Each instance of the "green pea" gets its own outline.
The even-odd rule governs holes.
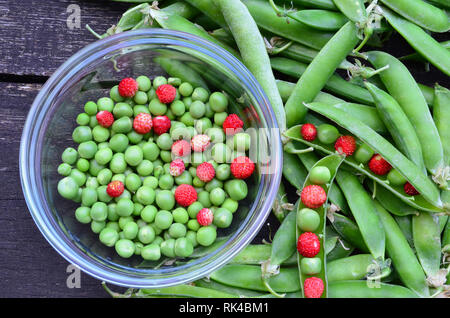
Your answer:
[[[109,221],[118,221],[120,216],[116,213],[116,203],[111,203],[109,204],[108,205],[108,217],[107,217]]]
[[[163,115],[166,113],[167,109],[167,105],[163,103],[160,102],[159,99],[155,98],[150,101],[149,106],[150,113],[155,116],[158,116]]]
[[[166,210],[170,210],[174,207],[175,203],[175,201],[174,194],[169,190],[160,190],[156,195],[156,203],[161,209]]]
[[[172,102],[170,106],[170,109],[175,116],[181,116],[185,113],[186,109],[185,105],[182,101],[178,100],[176,100]]]
[[[135,145],[127,148],[125,152],[125,158],[124,156],[126,163],[127,163],[131,166],[136,166],[140,164],[143,159],[143,152],[141,148],[139,146]]]
[[[206,130],[206,134],[210,137],[210,141],[213,143],[223,143],[225,140],[225,135],[223,131],[223,129],[217,128],[210,128]]]
[[[159,211],[158,211],[155,217],[155,225],[159,228],[163,230],[168,229],[172,223],[173,221],[173,217],[171,212],[165,210],[161,210]]]
[[[77,160],[76,165],[77,169],[82,172],[87,172],[89,169],[90,165],[88,160],[83,158],[81,158]]]
[[[215,176],[218,180],[223,181],[224,181],[230,178],[231,174],[230,164],[220,164],[216,169],[216,174]]]
[[[222,143],[218,143],[213,146],[211,151],[211,155],[215,162],[220,163],[225,163],[230,162],[231,158],[232,151],[231,150],[226,144]]]
[[[374,151],[366,144],[362,144],[362,145],[358,147],[358,148],[354,154],[354,157],[357,162],[365,164],[366,163],[371,159],[374,154]]]
[[[238,202],[230,198],[226,198],[224,202],[221,206],[221,207],[226,209],[233,213],[235,213],[237,211],[239,204],[238,206]]]
[[[117,119],[124,117],[132,117],[134,113],[133,112],[133,108],[127,103],[119,102],[114,106],[113,113],[114,117]]]
[[[226,228],[230,226],[232,222],[233,218],[233,213],[228,210],[224,208],[218,208],[214,213],[213,224],[217,226],[219,228]]]
[[[197,200],[201,203],[203,207],[208,208],[210,208],[212,205],[210,200],[210,196],[208,191],[200,191],[198,194]]]
[[[144,179],[143,184],[145,186],[147,186],[153,189],[156,189],[158,186],[158,180],[157,178],[153,176],[149,176]]]
[[[187,226],[188,229],[195,232],[198,231],[198,230],[201,226],[200,225],[196,219],[192,219],[188,221]]]
[[[111,161],[113,156],[113,153],[111,149],[109,148],[102,148],[104,149],[99,149],[96,153],[94,157],[97,162],[101,165],[105,165]]]
[[[186,209],[181,207],[179,207],[172,211],[173,218],[176,223],[186,224],[189,220],[189,215]]]
[[[108,223],[107,221],[105,228],[110,228],[114,230],[118,233],[120,230],[120,228],[118,222],[114,221],[109,221]]]
[[[201,101],[197,100],[193,102],[192,103],[190,107],[189,112],[192,117],[192,118],[199,119],[203,117],[206,111],[206,109],[205,104]]]
[[[226,112],[222,112],[218,113],[215,113],[214,116],[214,123],[218,125],[218,126],[222,126],[224,122],[228,115]]]
[[[89,124],[90,120],[90,116],[88,114],[84,113],[80,113],[76,118],[76,120],[77,124],[81,126],[85,126]]]
[[[90,159],[94,158],[95,155],[97,151],[98,150],[97,145],[94,141],[87,141],[79,144],[78,149],[78,154],[79,154],[81,158]]]
[[[123,153],[117,153],[115,154],[114,154],[110,162],[110,168],[113,173],[118,174],[124,173],[127,167],[127,162],[125,161],[125,157]]]
[[[147,76],[141,75],[136,78],[136,82],[138,83],[138,89],[141,91],[145,92],[149,91],[152,85],[151,81]]]
[[[90,127],[86,126],[79,126],[75,128],[72,134],[72,138],[75,142],[79,144],[84,142],[92,140],[92,131]]]
[[[134,130],[132,130],[127,134],[128,140],[129,138],[130,143],[135,144],[137,144],[143,140],[143,135],[138,133]]]
[[[148,97],[147,93],[142,91],[137,91],[133,99],[137,103],[135,104],[143,105],[147,103],[148,101]]]
[[[323,166],[317,166],[312,169],[311,169],[309,177],[311,181],[312,182],[316,184],[325,184],[329,182],[331,178],[331,174],[330,171],[327,167]]]
[[[187,126],[194,126],[195,122],[195,120],[190,113],[191,112],[186,112],[181,116],[180,121]]]
[[[118,85],[114,85],[110,90],[110,92],[109,94],[111,99],[115,102],[122,102],[124,99],[125,98],[121,96],[118,89]]]
[[[234,201],[239,201],[243,199],[247,196],[248,192],[247,184],[243,180],[239,179],[235,179],[225,182],[225,191],[227,192],[231,199],[236,200]]]
[[[123,229],[123,232],[124,238],[131,240],[135,239],[137,235],[139,230],[138,226],[136,222],[131,221],[127,223],[126,223]]]
[[[91,116],[90,115],[90,119],[89,126],[91,128],[93,128],[98,125],[98,123],[97,119],[95,115]]]
[[[69,176],[71,172],[72,169],[70,165],[66,163],[63,163],[59,165],[57,170],[60,175],[65,176]]]
[[[226,197],[226,193],[225,192],[222,188],[218,187],[219,188],[214,188],[214,189],[210,191],[210,200],[212,204],[216,206],[220,206],[224,201]]]
[[[219,179],[213,178],[212,180],[205,185],[205,190],[209,192],[213,192],[211,191],[214,190],[214,189],[223,187],[223,182],[218,180]],[[221,201],[220,205],[222,203]]]
[[[171,151],[167,150],[161,150],[160,154],[160,158],[166,163],[170,163],[172,160],[172,155]]]
[[[188,173],[190,172],[185,170],[180,176],[175,177],[175,182],[177,185],[186,184],[192,185],[192,179],[193,179],[190,173]]]
[[[148,160],[153,162],[154,161],[159,157],[160,151],[159,147],[154,143],[152,142],[148,142],[142,146],[142,149],[144,158]]]
[[[175,245],[175,240],[173,239],[167,239],[160,244],[161,253],[166,256],[172,258],[176,256],[175,253],[174,249]]]
[[[91,223],[91,231],[94,233],[98,234],[105,228],[106,224],[106,222],[104,221],[97,221],[93,220]]]
[[[136,117],[141,113],[146,113],[150,114],[150,112],[147,106],[143,105],[137,105],[133,107],[133,113],[134,117]]]
[[[154,78],[153,83],[153,88],[156,89],[160,86],[166,84],[167,84],[167,79],[163,76],[158,76]]]
[[[200,87],[196,87],[193,91],[191,96],[193,101],[198,101],[205,102],[208,100],[209,96],[209,95],[208,91],[204,88]]]
[[[93,205],[98,200],[97,193],[96,189],[85,187],[87,188],[82,189],[81,201],[83,206],[89,207]]]
[[[89,224],[92,220],[90,214],[90,208],[88,207],[83,207],[80,207],[75,210],[75,217],[77,221],[83,224]]]
[[[86,187],[95,189],[98,188],[99,184],[97,178],[93,176],[91,176],[87,178],[86,183]]]
[[[92,101],[88,101],[84,106],[84,112],[91,116],[96,115],[98,111],[96,103]]]
[[[125,134],[131,131],[132,129],[132,120],[128,117],[123,117],[114,121],[113,125],[111,127],[112,131],[113,131],[116,133],[121,133]]]
[[[129,173],[125,178],[125,182],[124,184],[128,190],[132,192],[136,192],[142,185],[142,181],[140,177],[137,174],[133,173]]]
[[[142,248],[145,246],[140,242],[138,242],[134,241],[135,246],[135,250],[134,254],[137,255],[141,255]]]
[[[169,235],[173,238],[180,238],[185,236],[187,231],[186,227],[184,224],[178,223],[172,223],[168,230]]]
[[[317,257],[312,258],[308,258],[304,257],[306,258],[302,258],[300,265],[301,271],[306,275],[314,275],[320,273],[322,268],[322,263],[321,259]]]
[[[190,96],[193,92],[194,88],[193,87],[190,83],[186,82],[182,82],[178,89],[181,95],[185,97]]]
[[[63,152],[61,158],[63,162],[68,164],[70,165],[74,165],[78,158],[78,151],[71,147],[67,147]]]
[[[171,149],[173,142],[173,141],[169,133],[163,133],[157,138],[156,143],[158,147],[162,150],[171,150]]]
[[[156,235],[153,227],[148,225],[144,225],[146,226],[143,226],[139,229],[138,236],[139,241],[143,243],[144,244],[148,244],[152,242],[155,238]]]
[[[97,104],[99,112],[104,110],[107,111],[112,112],[114,106],[114,102],[111,98],[107,97],[103,97],[99,99],[98,98]]]
[[[198,201],[196,201],[187,208],[187,211],[190,218],[195,219],[197,215],[197,214],[204,206]],[[208,194],[208,200],[209,198],[209,192]]]
[[[324,143],[325,144],[333,144],[337,139],[340,135],[340,134],[337,128],[329,124],[322,124],[317,127],[317,136],[320,142]]]
[[[391,169],[387,176],[387,181],[388,179],[389,183],[395,186],[399,186],[403,185],[407,182],[406,178],[402,175],[395,169]]]
[[[111,247],[115,245],[119,238],[119,234],[118,233],[115,229],[108,227],[104,227],[106,228],[102,229],[99,235],[99,240],[105,245],[109,247]]]
[[[219,92],[215,92],[210,95],[209,99],[209,103],[211,107],[214,112],[218,113],[226,111],[228,104],[228,99],[223,93]]]
[[[158,211],[157,210],[155,206],[151,205],[146,205],[141,212],[141,217],[144,221],[149,223],[153,222]]]
[[[67,199],[74,199],[78,195],[79,187],[77,183],[73,178],[69,176],[70,177],[65,177],[58,182],[58,184],[57,189],[59,194],[63,197]]]
[[[120,152],[122,152],[126,150],[129,144],[129,141],[127,136],[123,134],[119,133],[111,137],[110,142],[109,140],[109,145],[112,150],[117,153]]]
[[[155,261],[160,259],[161,255],[161,250],[159,245],[154,243],[153,243],[143,247],[141,251],[141,255],[144,260],[150,260]]]
[[[201,188],[204,187],[205,183],[206,182],[204,182],[197,177],[196,176],[193,178],[192,185],[197,188]]]
[[[155,200],[155,195],[156,197],[155,190],[147,186],[141,186],[136,192],[136,198],[138,201],[140,203],[144,205],[151,205]]]
[[[318,228],[320,224],[320,218],[319,214],[315,211],[311,209],[307,208],[302,208],[304,209],[299,210],[297,214],[297,224],[300,229],[305,232],[315,232]]]
[[[126,239],[119,239],[115,244],[115,249],[119,256],[123,257],[124,258],[128,258],[132,256],[134,254],[135,250],[135,245],[132,240]]]
[[[176,256],[181,257],[189,257],[193,252],[193,245],[190,240],[187,239],[183,237],[181,238],[177,238],[175,242],[174,248],[174,252]]]
[[[98,143],[104,142],[109,139],[110,135],[110,133],[109,129],[98,125],[99,126],[95,126],[92,130],[92,135],[94,140]]]
[[[104,221],[107,219],[108,211],[107,205],[103,202],[97,202],[92,205],[90,213],[91,218],[95,221]]]
[[[95,159],[91,159],[89,162],[89,174],[94,177],[97,177],[98,173],[103,169],[106,167],[104,166],[99,164]]]
[[[161,176],[159,180],[159,187],[164,190],[168,190],[172,188],[174,184],[174,177],[169,174],[165,174]]]
[[[191,152],[190,162],[193,167],[196,167],[202,163],[206,161],[206,157],[204,152],[193,152],[192,154]]]
[[[116,209],[116,213],[120,216],[131,216],[134,210],[134,205],[132,200],[127,198],[122,198],[117,202]]]
[[[206,227],[201,227],[197,232],[197,240],[200,245],[205,246],[210,246],[215,241],[217,236],[216,229],[212,226],[204,226]]]
[[[191,105],[193,100],[191,100],[193,99],[189,96],[182,98],[183,103],[185,104],[186,110],[189,110],[190,106]]]
[[[118,222],[120,229],[123,229],[128,222],[133,222],[134,220],[132,216],[121,216],[118,221]]]

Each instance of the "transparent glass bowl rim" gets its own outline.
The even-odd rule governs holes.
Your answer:
[[[250,243],[264,223],[271,210],[281,179],[282,159],[282,149],[278,126],[274,113],[266,96],[260,85],[251,73],[238,59],[222,48],[199,37],[184,32],[160,29],[143,29],[134,31],[126,31],[97,41],[86,46],[71,57],[56,70],[43,86],[33,102],[25,123],[21,140],[19,162],[21,184],[27,206],[39,230],[54,249],[69,262],[77,266],[82,270],[95,278],[121,286],[138,288],[171,286],[188,282],[202,278],[225,264]],[[42,186],[39,157],[35,158],[34,154],[39,153],[41,145],[37,145],[37,135],[42,132],[41,127],[46,118],[45,114],[52,104],[54,98],[70,81],[73,75],[77,73],[85,66],[99,58],[106,56],[111,52],[124,47],[149,44],[168,45],[187,47],[196,50],[226,67],[236,75],[253,94],[269,127],[276,129],[278,136],[271,144],[271,157],[275,164],[275,171],[273,179],[267,191],[267,195],[262,206],[252,225],[233,247],[202,268],[191,271],[187,270],[174,278],[161,278],[156,282],[148,278],[132,276],[109,271],[95,262],[87,255],[82,257],[68,245],[49,219],[41,201],[46,199],[42,191],[35,191]]]

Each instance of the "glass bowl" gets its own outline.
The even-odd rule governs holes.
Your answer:
[[[186,283],[203,277],[227,263],[252,240],[261,228],[271,209],[280,182],[282,166],[282,145],[276,119],[266,96],[257,81],[239,60],[223,49],[214,44],[187,33],[158,29],[148,29],[120,33],[98,41],[82,49],[62,65],[45,84],[35,99],[27,118],[21,141],[20,154],[20,171],[22,188],[30,212],[39,229],[54,249],[68,261],[93,277],[120,286],[139,288],[156,288]],[[233,216],[233,222],[229,228],[218,232],[218,240],[212,247],[195,249],[195,258],[163,263],[142,262],[142,258],[136,256],[126,259],[119,257],[113,248],[101,244],[97,234],[93,233],[89,226],[76,221],[74,214],[77,204],[61,197],[57,191],[57,183],[61,177],[56,172],[61,160],[62,151],[69,146],[76,147],[70,135],[77,124],[75,120],[87,101],[97,99],[108,94],[110,88],[123,78],[151,74],[151,78],[160,75],[191,78],[190,72],[200,75],[211,89],[224,91],[230,96],[232,112],[238,113],[254,134],[251,158],[257,163],[247,198],[240,202],[240,208]]]

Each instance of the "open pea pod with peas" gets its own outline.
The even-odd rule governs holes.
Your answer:
[[[367,176],[390,191],[404,202],[419,210],[431,212],[444,212],[443,205],[441,200],[439,191],[435,184],[412,162],[407,158],[387,140],[358,119],[339,109],[330,107],[327,104],[319,103],[304,104],[310,109],[328,118],[353,134],[364,143],[361,147],[372,148],[367,151],[375,152],[380,155],[408,182],[421,194],[413,196],[407,195],[403,187],[399,185],[393,185],[386,177],[375,174],[364,164],[370,159],[370,155],[365,162],[358,161],[354,156],[347,156],[344,161],[348,165]],[[285,134],[287,138],[299,141],[322,152],[329,154],[335,153],[335,149],[332,144],[325,144],[317,140],[309,141],[302,138],[301,131],[301,125],[290,128]]]

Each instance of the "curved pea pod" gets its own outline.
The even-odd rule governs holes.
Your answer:
[[[442,247],[442,251],[445,253],[450,253],[450,221],[447,220],[447,222],[443,232],[442,239],[442,243],[441,241]]]
[[[331,10],[338,10],[332,0],[292,0],[292,3],[296,5],[302,6],[310,8],[315,8]]]
[[[371,83],[365,82],[365,86],[373,96],[378,113],[389,131],[399,149],[426,174],[426,170],[423,158],[421,144],[414,128],[405,113],[395,99],[388,94]]]
[[[375,259],[383,260],[385,255],[385,234],[380,220],[376,212],[374,203],[361,184],[356,176],[348,172],[342,170],[337,173],[336,179],[346,198],[352,213],[360,230],[363,239],[368,249]]]
[[[204,298],[238,298],[239,296],[213,289],[196,286],[185,284],[175,286],[155,289],[140,289],[136,296],[140,298],[155,296],[174,296],[181,297]]]
[[[438,189],[434,183],[411,161],[407,158],[388,141],[362,122],[349,114],[335,108],[331,108],[326,105],[319,103],[311,103],[305,105],[310,109],[319,113],[346,129],[366,144],[387,161],[404,177],[408,180],[421,195],[411,197],[404,195],[403,187],[390,185],[386,181],[385,176],[379,176],[375,175],[366,167],[358,165],[354,165],[355,161],[347,156],[346,163],[367,175],[380,184],[388,189],[405,202],[421,210],[433,212],[443,212],[443,206]],[[291,129],[285,135],[290,138]],[[292,131],[295,137],[295,130]]]
[[[435,32],[447,32],[450,28],[450,24],[446,12],[432,5],[421,0],[381,0],[382,3],[403,17],[425,29]]]
[[[234,287],[228,286],[209,279],[201,279],[194,282],[194,285],[200,287],[216,290],[230,294],[235,295],[239,297],[252,298],[261,296],[266,295],[266,293],[252,290]]]
[[[319,277],[324,282],[324,290],[321,297],[327,297],[326,258],[326,254],[324,248],[325,239],[326,213],[326,208],[324,205],[314,210],[319,214],[320,220],[320,224],[314,232],[318,237],[320,244],[320,248],[319,253],[314,257],[320,258],[322,261],[320,272],[316,273],[314,277]],[[343,157],[337,154],[333,154],[323,158],[316,162],[312,169],[315,167],[328,167],[330,174],[330,180],[325,184],[320,185],[324,190],[328,198],[329,191],[332,186],[334,178],[343,160]],[[297,253],[299,276],[302,288],[302,293],[304,292],[303,287],[304,282],[307,277],[302,271],[300,264],[304,257],[299,253]],[[297,217],[296,235],[297,239],[303,232],[299,226]],[[305,182],[302,189],[306,187],[314,184],[310,179],[309,175]],[[297,211],[307,207],[300,201]]]
[[[282,17],[277,16],[270,4],[266,1],[252,0],[243,0],[242,2],[245,4],[258,25],[262,29],[282,37],[308,46],[315,49],[321,49],[334,34],[330,32],[323,32],[309,27],[300,22]]]
[[[282,223],[285,218],[290,211],[289,208],[293,205],[290,205],[287,198],[287,194],[283,183],[281,182],[279,187],[277,193],[272,209],[272,211],[276,218]]]
[[[353,221],[345,216],[337,213],[333,213],[331,218],[329,218],[331,223],[333,227],[339,235],[359,250],[365,253],[370,253],[368,248],[361,234],[361,232],[357,224]]]
[[[425,297],[429,297],[429,289],[427,285],[425,274],[418,260],[399,227],[392,216],[376,201],[375,202],[376,210],[382,222],[386,235],[386,249],[392,261],[393,265],[401,280],[405,285],[420,296]]]
[[[368,16],[363,0],[333,0],[333,1],[337,7],[346,17],[352,21],[361,25],[365,23]]]
[[[340,29],[348,20],[343,14],[336,12],[326,10],[314,9],[308,10],[301,10],[290,14],[289,17],[290,17],[312,28],[324,31],[336,31]]]
[[[450,52],[436,41],[435,39],[428,34],[419,26],[403,19],[390,10],[383,7],[383,14],[391,26],[402,35],[403,38],[418,52],[426,59],[437,68],[450,77]]]
[[[389,266],[390,262],[386,262],[389,264],[380,264],[369,254],[359,254],[332,261],[327,263],[327,275],[329,282],[353,280],[360,280],[366,278],[373,280],[383,278],[389,275],[391,271]]]
[[[228,29],[227,23],[226,22],[219,8],[210,0],[185,0],[185,2],[189,3],[189,4],[197,9],[222,27]]]
[[[389,68],[380,73],[379,76],[390,94],[398,103],[406,115],[416,131],[422,148],[424,163],[428,170],[435,176],[438,172],[439,168],[443,166],[443,150],[441,141],[436,127],[424,97],[414,78],[404,64],[388,53],[377,51],[372,51],[367,54],[369,62],[378,68],[389,65]],[[448,57],[450,61],[450,52]]]
[[[347,257],[352,254],[356,247],[353,246],[339,235],[331,226],[326,226],[326,234],[325,243],[324,250],[325,248],[326,258],[327,262],[329,262]]]
[[[245,264],[251,264],[255,265],[260,263],[266,260],[270,257],[272,248],[270,244],[249,244],[238,254],[230,261],[230,263]]]
[[[333,74],[325,84],[324,88],[326,90],[347,98],[353,101],[369,105],[373,105],[374,103],[373,99],[370,93],[364,88],[349,82],[344,79],[337,74]],[[298,78],[306,71],[307,65],[303,63],[282,57],[274,57],[270,59],[272,68],[286,75]]]
[[[435,98],[434,97],[433,117],[442,142],[444,152],[445,160],[445,165],[450,165],[450,129],[449,125],[450,121],[450,90],[437,84],[436,83],[434,92]]]
[[[283,175],[286,180],[295,188],[300,189],[305,181],[308,173],[297,155],[288,152],[284,152],[283,157]]]
[[[450,2],[447,1],[449,0],[430,0],[430,2],[437,6],[441,8],[445,8],[450,9]]]
[[[296,217],[297,211],[295,210],[289,213],[283,221],[276,233],[272,242],[272,249],[270,257],[269,266],[279,266],[295,253],[296,249]]]
[[[154,9],[149,8],[149,12],[150,16],[157,21],[162,28],[167,29],[181,31],[196,35],[213,43],[223,48],[235,56],[239,58],[239,53],[234,49],[223,43],[212,36],[206,31],[202,28],[196,25],[187,19],[177,14],[173,13],[169,13],[162,10]]]
[[[421,263],[423,269],[428,277],[434,277],[439,272],[441,257],[441,246],[440,229],[438,217],[425,212],[423,212],[418,215],[412,217],[412,229],[414,246],[420,263]]]
[[[413,237],[412,230],[412,216],[408,215],[406,216],[402,216],[392,215],[395,220],[397,224],[407,241],[413,251],[415,252]],[[381,204],[379,201],[377,202]]]
[[[228,264],[210,274],[210,279],[226,285],[241,288],[259,291],[268,291],[266,286],[263,281],[261,267],[253,265],[248,265]],[[271,287],[274,291],[283,293],[294,292],[300,290],[300,285],[298,277],[298,269],[294,267],[292,268],[280,268],[280,273],[267,279]]]
[[[333,282],[329,284],[329,297],[332,298],[417,298],[417,295],[409,289],[402,286],[374,282],[373,284],[369,284],[365,281],[339,281],[337,282]]]
[[[285,104],[287,122],[287,126],[290,127],[301,122],[306,114],[307,108],[302,104],[305,102],[311,102],[323,88],[336,69],[342,61],[354,48],[358,41],[356,25],[352,22],[347,22],[328,42],[319,52],[312,62],[307,67],[299,79],[293,92]]]

